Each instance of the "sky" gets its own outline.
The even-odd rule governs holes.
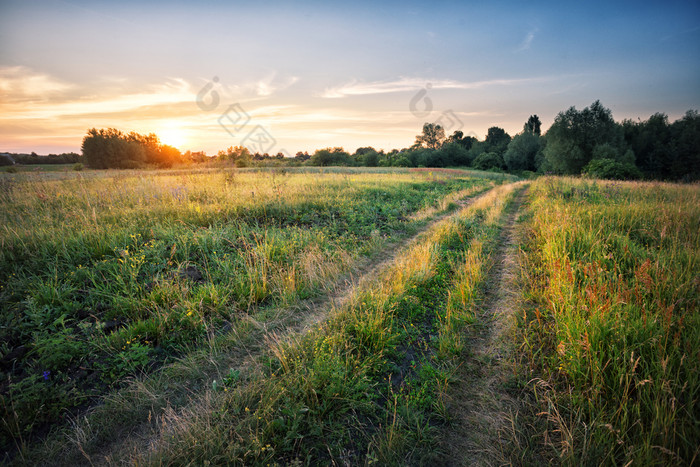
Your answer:
[[[286,154],[340,146],[350,151],[367,146],[388,150],[410,146],[426,121],[441,123],[450,135],[455,129],[483,140],[489,126],[499,126],[514,136],[533,113],[539,116],[546,130],[559,112],[574,106],[580,110],[598,99],[613,112],[614,119],[643,119],[662,111],[672,122],[691,109],[700,109],[700,1],[630,2],[367,1],[198,1],[0,1],[0,152],[36,152],[40,154],[78,151],[88,128],[116,128],[126,132],[156,133],[165,144],[213,155],[229,146],[244,145],[254,151]]]

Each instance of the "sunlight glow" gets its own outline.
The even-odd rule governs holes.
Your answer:
[[[179,127],[170,126],[172,127],[166,127],[155,132],[162,143],[168,145],[172,146],[182,151],[184,146],[187,142],[187,138],[183,129]]]

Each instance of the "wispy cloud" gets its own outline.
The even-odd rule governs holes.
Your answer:
[[[58,102],[54,101],[37,101],[29,105],[17,105],[38,92],[36,88],[24,89],[23,93],[15,94],[13,99],[0,106],[5,112],[7,117],[18,119],[73,117],[83,115],[120,113],[158,106],[179,104],[185,102],[194,103],[192,86],[182,79],[171,79],[164,83],[145,87],[137,92],[109,95],[96,96],[88,95],[75,97],[67,96],[57,98]],[[74,89],[66,85],[65,89],[49,88],[55,90],[59,95],[62,90]]]
[[[527,33],[527,34],[515,51],[517,52],[521,52],[530,49],[532,43],[535,38],[536,34],[539,30],[536,28]]]
[[[675,32],[661,37],[660,42],[665,42],[669,40],[678,38],[678,37],[694,33],[700,30],[700,26],[695,26],[695,27]]]
[[[44,100],[66,92],[75,88],[72,84],[64,82],[47,74],[36,72],[26,67],[20,66],[14,66],[12,67],[0,67],[0,102],[7,103],[18,103],[30,101]]]
[[[478,81],[461,81],[440,79],[408,78],[402,77],[397,80],[387,81],[362,82],[355,80],[336,87],[326,88],[320,96],[326,98],[340,98],[354,96],[380,94],[413,91],[426,87],[430,89],[478,89],[491,86],[507,86],[531,83],[532,82],[542,81],[542,78],[506,79],[497,79]]]
[[[290,76],[278,78],[276,72],[272,72],[264,78],[259,80],[254,84],[256,93],[258,96],[267,97],[278,91],[283,90],[298,82],[299,78],[295,76]]]
[[[143,84],[138,87],[126,80],[111,77],[89,85],[78,85],[64,82],[45,74],[23,67],[0,68],[0,121],[21,120],[71,119],[116,116],[153,118],[155,115],[177,117],[201,112],[195,104],[195,97],[202,86],[180,78],[171,78],[159,83]],[[272,73],[263,78],[232,86],[222,83],[217,88],[221,96],[221,112],[228,101],[250,102],[265,99],[275,93],[292,85],[298,81],[298,77],[290,76],[281,78]],[[94,92],[94,87],[99,88],[99,93]]]

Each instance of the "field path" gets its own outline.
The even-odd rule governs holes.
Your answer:
[[[146,419],[135,423],[128,431],[96,445],[86,446],[79,442],[72,447],[80,453],[77,457],[91,464],[109,464],[129,462],[123,455],[143,453],[156,445],[163,429],[167,430],[168,420],[174,420],[195,407],[202,410],[210,398],[206,395],[211,379],[218,379],[230,368],[238,369],[243,373],[253,372],[255,366],[259,364],[259,356],[268,350],[270,342],[293,339],[300,336],[332,315],[333,311],[343,306],[353,295],[358,288],[377,280],[398,257],[407,251],[438,223],[457,214],[476,200],[490,192],[492,188],[472,197],[466,194],[455,196],[447,195],[459,208],[445,211],[432,208],[415,214],[417,219],[430,219],[412,235],[388,243],[369,258],[361,258],[352,267],[351,271],[342,275],[327,287],[323,295],[294,304],[292,312],[283,312],[277,320],[267,321],[256,321],[252,313],[247,317],[256,329],[253,337],[234,351],[224,351],[225,356],[220,353],[203,362],[199,361],[198,381],[207,381],[208,386],[189,383],[194,387],[188,387],[188,381],[170,382],[168,394],[154,394],[141,383],[136,383],[136,390],[153,398],[153,406]],[[77,425],[73,439],[84,439],[83,429]]]
[[[351,298],[356,289],[372,282],[379,278],[394,261],[404,253],[410,250],[412,246],[419,242],[425,233],[429,231],[437,224],[449,217],[455,216],[463,209],[470,205],[476,200],[484,196],[494,188],[492,188],[474,197],[457,199],[454,201],[459,207],[458,209],[437,214],[424,226],[419,229],[416,233],[398,242],[392,242],[376,253],[370,259],[366,258],[354,267],[352,272],[344,275],[335,283],[333,289],[316,300],[308,300],[306,305],[309,310],[304,319],[299,330],[305,331],[313,327],[325,318],[329,310],[340,308]]]
[[[504,227],[492,253],[492,266],[487,279],[484,299],[475,324],[467,337],[464,361],[458,372],[458,381],[450,386],[447,403],[448,412],[453,417],[450,425],[443,430],[443,446],[447,455],[447,466],[481,466],[504,465],[503,451],[507,450],[508,439],[505,435],[508,429],[510,415],[517,412],[517,401],[504,389],[504,384],[512,374],[512,366],[509,359],[518,293],[517,287],[518,253],[516,241],[515,222],[524,198],[524,189],[516,197],[507,214]]]

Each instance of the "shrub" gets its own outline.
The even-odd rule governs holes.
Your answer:
[[[473,163],[473,167],[480,170],[488,170],[497,169],[502,170],[506,167],[502,156],[496,153],[492,152],[486,152],[481,154],[475,158]]]
[[[11,156],[4,154],[0,154],[0,166],[11,166],[15,164],[15,161],[13,160]]]
[[[641,177],[641,173],[637,167],[633,164],[628,162],[621,162],[610,159],[595,159],[585,166],[582,173],[593,178],[607,179],[624,180],[638,179]]]

